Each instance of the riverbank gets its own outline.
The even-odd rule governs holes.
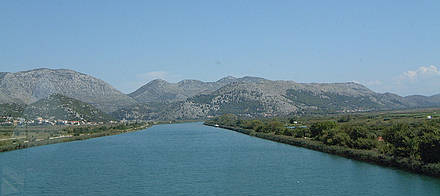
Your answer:
[[[331,154],[341,156],[347,158],[365,162],[367,162],[387,167],[390,167],[404,170],[415,173],[436,177],[440,177],[440,169],[437,164],[423,164],[420,162],[412,161],[408,159],[397,159],[393,157],[380,154],[372,150],[363,150],[331,145],[327,145],[319,141],[308,139],[300,138],[296,138],[288,136],[281,135],[277,135],[269,133],[257,132],[253,130],[215,124],[216,123],[209,123],[205,122],[204,125],[222,128],[234,131],[251,136],[291,145]]]
[[[115,135],[142,130],[152,126],[152,124],[141,124],[138,126],[136,126],[125,129],[114,129],[111,127],[106,130],[96,133],[73,134],[60,136],[48,138],[43,140],[31,141],[24,141],[22,140],[12,144],[4,145],[0,145],[0,153],[10,151],[39,146],[59,143],[76,141],[83,140],[100,137]],[[71,126],[67,128],[72,128]]]

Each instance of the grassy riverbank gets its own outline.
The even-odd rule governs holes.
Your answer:
[[[0,142],[0,152],[3,152],[44,145],[73,141],[84,140],[92,138],[114,135],[145,129],[153,124],[146,123],[124,123],[120,124],[115,124],[92,126],[66,126],[44,127],[4,127],[0,128],[0,132],[3,136]],[[8,134],[8,138],[4,136]]]
[[[426,120],[426,111],[406,111],[397,113],[393,112],[373,114],[371,113],[348,117],[341,116],[310,117],[299,119],[240,119],[232,115],[227,115],[205,122],[205,125],[215,126],[236,131],[248,135],[283,143],[341,156],[348,158],[372,163],[384,166],[397,168],[426,175],[440,177],[440,163],[437,158],[438,157],[439,143],[438,135],[439,121],[435,119]],[[438,110],[433,111],[427,111],[435,114]]]
[[[172,124],[192,122],[200,122],[195,120],[174,120],[172,121],[158,121],[147,123],[125,123],[89,126],[41,126],[19,127],[0,127],[0,152],[4,152],[37,146],[82,140],[100,137],[115,135],[123,133],[141,130],[154,125],[167,124]]]

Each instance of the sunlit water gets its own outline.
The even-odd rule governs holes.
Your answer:
[[[418,175],[351,160],[310,150],[264,140],[223,129],[204,126],[200,123],[186,123],[188,124],[159,125],[142,131],[119,135],[37,147],[4,153],[0,153],[0,195],[25,195],[40,196],[63,195],[75,196],[84,195],[90,196],[133,195],[292,195],[420,195],[440,195],[440,179]]]

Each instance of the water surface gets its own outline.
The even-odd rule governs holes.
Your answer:
[[[64,195],[70,196],[157,195],[318,195],[440,195],[440,179],[433,178],[351,160],[336,156],[248,136],[224,129],[204,126],[200,123],[185,123],[187,124],[159,125],[142,131],[81,141],[42,146],[3,153],[0,153],[0,195],[26,195],[41,196]]]

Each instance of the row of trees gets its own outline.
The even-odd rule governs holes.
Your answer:
[[[414,127],[407,124],[406,123],[396,124],[386,129],[383,134],[384,139],[386,142],[387,148],[385,148],[384,153],[390,154],[399,157],[406,157],[415,160],[421,160],[426,163],[435,163],[440,162],[440,130],[438,125],[435,120],[434,122],[425,123],[422,125]]]
[[[111,125],[91,126],[70,127],[67,127],[62,130],[65,132],[77,136],[81,134],[92,133],[97,133],[111,131],[115,130],[119,131],[124,130],[136,128],[145,125],[144,123],[119,123],[121,124]]]
[[[259,132],[277,135],[283,135],[298,138],[304,138],[319,141],[326,145],[335,145],[354,149],[371,150],[384,155],[394,157],[398,159],[403,158],[409,159],[413,161],[421,161],[425,163],[440,163],[440,120],[434,120],[428,121],[421,123],[404,123],[406,122],[395,123],[390,126],[386,126],[380,127],[380,130],[373,130],[371,125],[361,122],[355,122],[351,123],[352,119],[350,117],[337,120],[327,120],[311,122],[307,126],[287,127],[287,123],[294,120],[264,119],[257,119],[243,120],[232,114],[228,114],[214,119],[213,122],[223,125],[253,130]]]
[[[332,145],[337,145],[351,148],[360,149],[367,149],[369,150],[378,147],[377,135],[373,133],[368,131],[365,127],[357,125],[339,125],[333,121],[324,121],[322,122],[317,122],[312,124],[310,128],[311,133],[313,139],[321,141],[325,144]]]

